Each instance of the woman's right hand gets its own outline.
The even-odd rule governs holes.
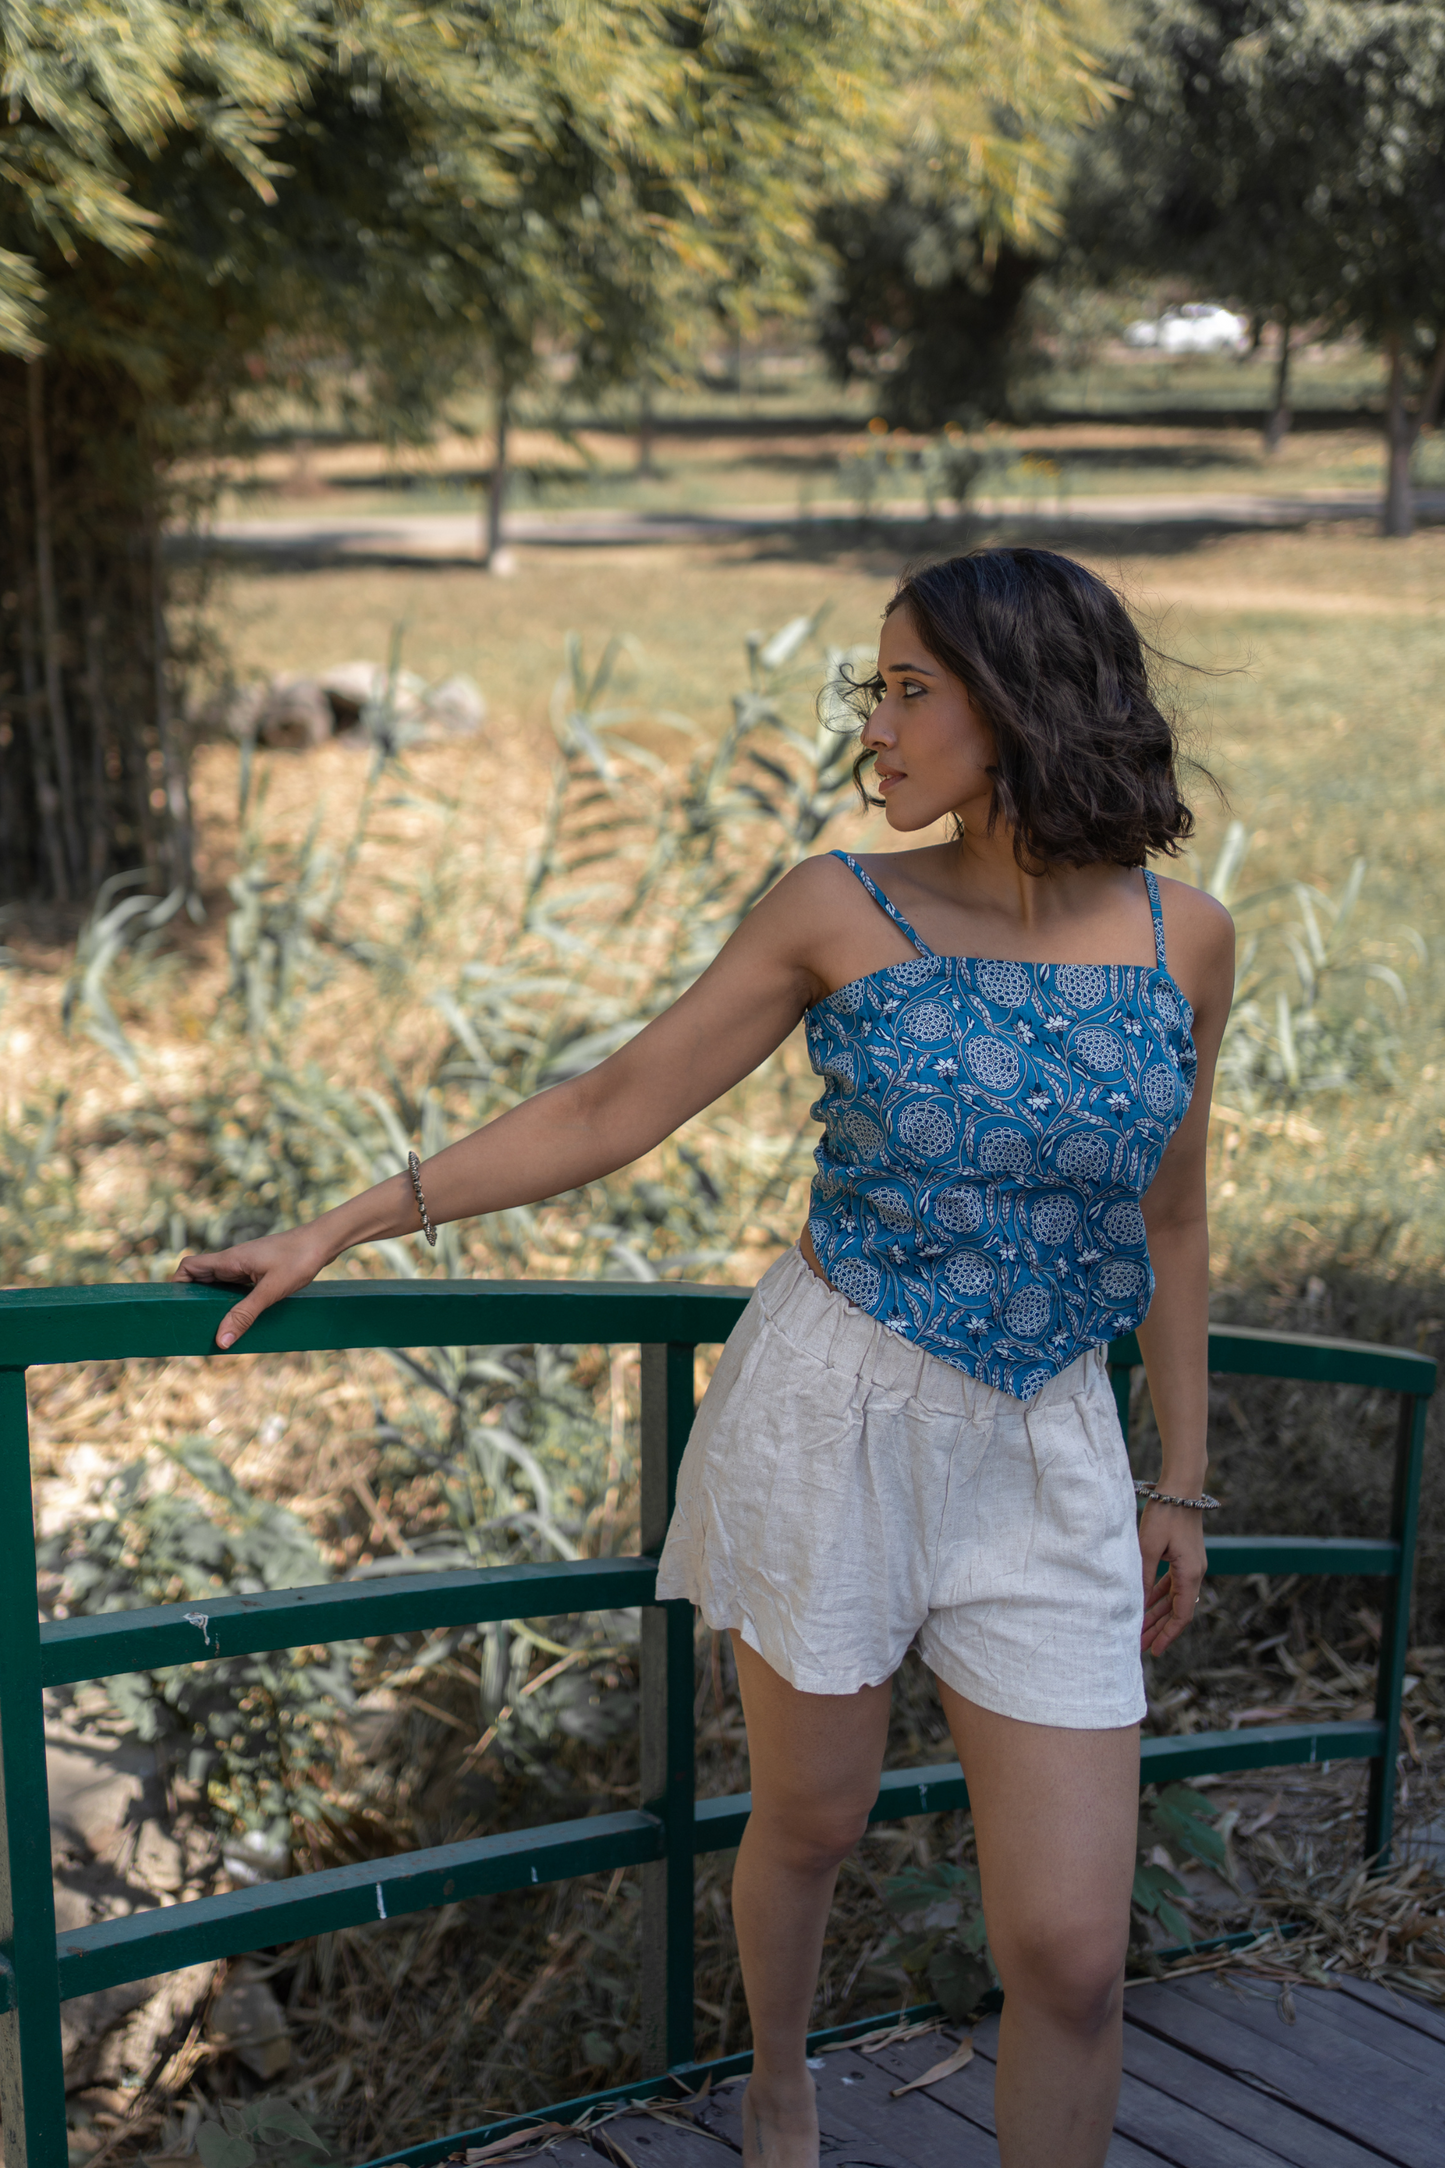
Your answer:
[[[223,1318],[215,1335],[217,1347],[227,1351],[267,1308],[309,1284],[333,1256],[332,1250],[318,1235],[315,1227],[304,1227],[273,1234],[217,1252],[185,1256],[173,1276],[177,1282],[223,1286],[238,1285],[250,1290]]]

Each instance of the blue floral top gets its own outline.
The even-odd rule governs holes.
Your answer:
[[[935,955],[851,856],[835,852],[919,951],[918,957],[865,975],[823,998],[806,1015],[809,1056],[825,1087],[812,1112],[823,1124],[808,1226],[821,1269],[844,1297],[931,1355],[1023,1400],[1086,1350],[1134,1327],[1146,1316],[1154,1286],[1140,1202],[1190,1102],[1197,1065],[1190,1005],[1168,972],[1157,880],[1146,870],[1158,967],[1037,964]]]

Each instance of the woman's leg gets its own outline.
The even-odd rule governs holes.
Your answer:
[[[748,1736],[753,1807],[738,1854],[732,1888],[732,1909],[754,2042],[754,2070],[743,2103],[746,2168],[816,2168],[818,2153],[817,2097],[805,2063],[805,2039],[838,1866],[862,1833],[877,1793],[887,1734],[890,1688],[885,1685],[837,1696],[802,1693],[783,1680],[736,1633],[732,1634]]]
[[[939,1683],[944,1708],[969,1786],[990,1944],[1006,1999],[1000,2036],[995,2109],[1003,2168],[1098,2168],[1107,2154],[1119,2086],[1122,2049],[1122,1987],[1137,1839],[1139,1729],[1081,1731],[1032,1724],[992,1714]]]

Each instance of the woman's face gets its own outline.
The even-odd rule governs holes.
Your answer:
[[[886,618],[879,647],[879,671],[887,690],[862,731],[862,743],[875,751],[874,784],[885,801],[888,826],[907,833],[922,829],[952,813],[971,827],[984,827],[992,801],[994,785],[987,771],[997,758],[994,735],[973,707],[965,686],[932,656],[919,639],[910,613],[905,605]]]

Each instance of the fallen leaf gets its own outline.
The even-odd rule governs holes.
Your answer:
[[[1241,1825],[1238,1832],[1241,1837],[1249,1837],[1258,1833],[1270,1824],[1282,1810],[1284,1802],[1282,1794],[1276,1793],[1262,1811],[1246,1824]]]
[[[555,2122],[543,2122],[512,2132],[482,2148],[468,2148],[465,2157],[467,2168],[478,2168],[478,2164],[485,2163],[506,2155],[528,2145],[539,2146],[548,2138],[569,2127]]]
[[[929,2086],[951,2076],[964,2067],[973,2059],[972,2033],[966,2035],[950,2055],[907,2084],[891,2090],[890,2097],[896,2099],[916,2089]]]
[[[912,2038],[940,2029],[940,2022],[937,2018],[909,2024],[901,2024],[884,2028],[848,2042],[831,2043],[822,2049],[822,2053],[842,2052],[846,2049],[856,2049],[867,2055],[875,2055],[889,2047],[901,2044]]]

